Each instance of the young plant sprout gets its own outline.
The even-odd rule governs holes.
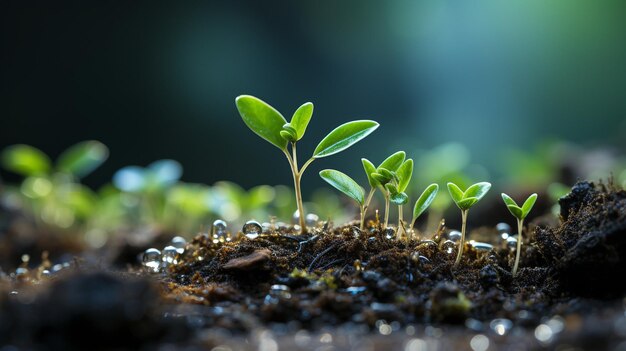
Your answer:
[[[396,172],[405,160],[406,155],[404,151],[399,151],[386,158],[377,168],[368,160],[362,157],[362,163],[369,182],[371,187],[365,203],[365,210],[366,212],[377,188],[381,188],[382,193],[385,198],[385,208],[384,227],[387,227],[388,222],[390,199],[384,185],[393,179],[393,172]]]
[[[462,225],[461,238],[457,255],[454,265],[455,268],[460,262],[464,247],[464,243],[466,231],[466,226],[468,210],[481,199],[482,199],[489,190],[491,186],[491,184],[487,182],[480,182],[472,185],[463,192],[457,185],[448,181],[447,186],[452,199],[460,209],[462,214]]]
[[[380,125],[376,122],[369,120],[357,120],[340,125],[329,133],[316,147],[311,157],[300,168],[298,164],[296,146],[297,142],[303,137],[313,113],[313,104],[308,102],[299,107],[295,112],[289,124],[281,113],[265,102],[255,97],[247,95],[241,95],[236,98],[236,106],[245,124],[255,133],[281,150],[287,158],[292,172],[301,233],[306,233],[305,216],[301,191],[301,181],[302,175],[306,169],[314,160],[336,154],[350,147],[370,134]],[[291,145],[291,153],[288,149],[289,144]]]
[[[415,203],[413,210],[413,216],[411,222],[410,228],[414,227],[416,221],[422,213],[426,211],[426,210],[434,200],[438,192],[439,186],[436,184],[431,184],[424,190]]]
[[[320,171],[319,176],[336,189],[356,201],[360,207],[360,229],[363,230],[364,226],[365,198],[364,189],[360,186],[351,178],[345,174],[339,171],[330,169]]]
[[[501,195],[504,202],[507,206],[512,215],[517,219],[518,229],[518,237],[517,244],[516,257],[512,273],[513,276],[516,276],[518,268],[519,263],[522,239],[523,224],[524,220],[527,216],[531,210],[535,203],[538,195],[534,193],[528,197],[520,208],[515,201],[509,196],[503,193]]]
[[[398,222],[396,235],[397,239],[400,239],[404,231],[403,216],[403,205],[408,202],[408,195],[404,192],[408,186],[413,172],[413,159],[408,159],[402,163],[396,172],[391,172],[392,178],[385,186],[390,201],[398,206]]]

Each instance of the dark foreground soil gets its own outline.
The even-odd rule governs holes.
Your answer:
[[[494,228],[481,228],[471,233],[470,239],[493,244],[493,250],[466,243],[460,266],[452,267],[457,249],[449,230],[442,225],[437,232],[411,240],[390,239],[377,221],[370,221],[365,232],[351,225],[334,227],[328,222],[309,228],[309,234],[299,236],[291,227],[268,231],[252,241],[243,237],[227,243],[215,243],[207,235],[198,235],[163,273],[150,274],[136,266],[122,272],[77,262],[49,277],[38,277],[34,269],[29,276],[4,276],[0,281],[0,344],[37,349],[118,349],[193,348],[224,350],[253,349],[266,350],[319,349],[350,350],[384,349],[409,351],[462,349],[479,350],[511,349],[600,350],[626,350],[626,320],[623,300],[626,295],[626,191],[581,181],[561,201],[561,222],[551,226],[549,219],[532,222],[522,249],[521,269],[515,278],[510,274],[515,254]]]

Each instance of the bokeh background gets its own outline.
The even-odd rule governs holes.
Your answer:
[[[143,166],[159,158],[177,159],[184,167],[183,181],[211,184],[225,178],[248,188],[260,184],[291,184],[287,161],[274,147],[251,134],[235,111],[234,98],[243,93],[260,96],[289,117],[303,101],[315,102],[315,115],[299,150],[307,155],[327,132],[344,121],[369,117],[382,123],[374,135],[342,154],[314,163],[303,183],[306,194],[323,185],[315,172],[332,166],[351,174],[361,172],[360,157],[368,157],[376,163],[395,150],[404,149],[414,158],[447,142],[458,143],[436,160],[443,164],[468,159],[493,181],[511,172],[510,162],[519,163],[512,149],[522,150],[531,159],[556,140],[577,144],[584,150],[605,150],[590,158],[598,162],[621,154],[626,142],[626,1],[483,1],[470,3],[455,1],[226,1],[183,2],[121,1],[43,1],[37,2],[3,1],[0,6],[0,149],[15,143],[33,144],[53,157],[69,146],[86,138],[100,140],[110,148],[110,159],[83,181],[94,188],[108,182],[116,169],[134,164]],[[2,171],[2,178],[15,181],[15,175]]]

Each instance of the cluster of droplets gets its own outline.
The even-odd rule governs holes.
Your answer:
[[[506,223],[501,222],[496,225],[496,229],[498,233],[502,240],[506,243],[507,247],[511,250],[516,250],[518,240],[517,235],[513,235],[511,234],[512,230],[512,228]]]
[[[163,269],[168,267],[173,264],[177,264],[179,255],[184,253],[187,242],[182,236],[175,236],[166,247],[164,247],[162,251],[155,248],[150,248],[144,251],[142,259],[142,264],[147,271],[151,273],[159,273]]]

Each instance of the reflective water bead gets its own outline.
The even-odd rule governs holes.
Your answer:
[[[144,252],[142,261],[143,265],[149,272],[156,273],[160,272],[161,258],[161,252],[157,249],[153,248],[149,248]]]
[[[448,254],[453,254],[457,249],[458,244],[450,240],[447,240],[442,244],[441,249],[442,251]]]
[[[262,229],[263,233],[270,233],[272,230],[272,224],[269,222],[264,222],[260,225],[262,225]]]
[[[395,230],[392,228],[386,228],[383,232],[385,238],[390,240],[395,239]]]
[[[242,230],[243,233],[247,238],[252,240],[257,238],[262,232],[262,227],[260,223],[256,221],[252,220],[246,222],[243,227]]]
[[[224,221],[220,219],[213,221],[212,230],[213,243],[223,242],[227,241],[228,234],[227,229],[227,223]]]
[[[517,236],[509,236],[506,240],[507,245],[511,250],[515,250],[517,246]]]
[[[276,304],[282,299],[290,299],[291,297],[290,288],[285,285],[276,284],[271,286],[268,295],[266,295],[264,302],[266,304]]]
[[[293,223],[299,223],[300,217],[299,210],[297,210],[293,213],[292,218]]]
[[[26,276],[29,272],[30,271],[26,268],[24,267],[20,267],[16,269],[15,274],[16,278],[22,278],[26,277]]]
[[[364,286],[353,286],[346,288],[346,292],[352,295],[357,295],[362,293],[366,291],[368,289]]]
[[[502,318],[498,318],[491,321],[489,325],[492,331],[499,335],[504,335],[513,327],[513,323],[510,320]]]
[[[176,258],[178,254],[177,249],[173,246],[167,246],[163,249],[161,257],[162,261],[165,265],[174,264],[178,263],[177,262]]]
[[[496,230],[497,230],[499,234],[508,233],[506,234],[511,233],[512,228],[511,227],[509,224],[503,222],[496,224]]]
[[[450,240],[454,242],[457,242],[461,240],[462,234],[461,232],[455,230],[451,230],[447,235],[449,241]]]
[[[170,245],[176,248],[178,254],[180,254],[184,253],[186,244],[186,239],[180,236],[176,236],[171,240]]]
[[[473,241],[473,239],[470,243],[474,249],[478,250],[479,251],[490,251],[493,249],[493,245],[489,244],[489,243]]]
[[[319,220],[319,216],[313,213],[310,213],[306,215],[305,220],[307,226],[315,226],[318,224]]]

